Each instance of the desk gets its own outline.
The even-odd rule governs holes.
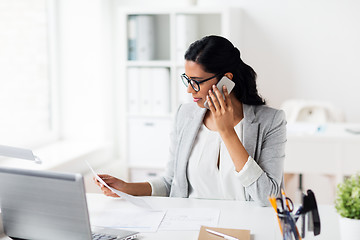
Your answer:
[[[218,227],[230,228],[249,229],[251,232],[251,240],[278,240],[282,239],[274,211],[271,207],[259,207],[253,202],[230,201],[222,200],[206,200],[182,198],[149,197],[148,199],[151,205],[157,209],[182,208],[215,208],[221,210]],[[314,237],[309,234],[306,239],[327,240],[336,240],[340,239],[339,234],[338,219],[334,207],[329,205],[319,206],[322,228],[320,236]],[[134,206],[123,200],[111,198],[98,194],[87,194],[88,204],[90,215],[92,211],[96,211],[108,208],[133,208]],[[144,240],[163,240],[167,239],[178,240],[196,240],[198,237],[198,231],[159,231],[155,233],[141,233],[139,239]],[[10,239],[2,234],[0,240]]]
[[[340,123],[327,124],[318,129],[317,125],[301,124],[292,123],[294,124],[288,124],[288,129],[286,151],[286,158],[284,166],[285,173],[298,173],[321,174],[327,174],[336,176],[338,182],[342,181],[344,176],[353,174],[360,170],[360,134],[353,134],[346,131],[346,129],[360,129],[360,124]]]

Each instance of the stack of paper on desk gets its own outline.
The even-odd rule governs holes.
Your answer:
[[[172,231],[173,230],[177,231],[194,230],[199,230],[202,225],[217,226],[220,213],[220,209],[200,208],[174,208],[172,209],[168,209],[166,214],[158,230],[168,231]]]
[[[115,228],[141,232],[156,232],[164,217],[166,211],[160,211],[145,209],[139,209],[110,209],[104,210],[97,212],[92,212],[91,217],[91,225],[94,226],[110,228]]]

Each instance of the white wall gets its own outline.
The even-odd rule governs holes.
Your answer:
[[[352,0],[228,0],[198,0],[198,5],[205,6],[213,5],[218,6],[231,6],[243,8],[242,25],[243,40],[240,48],[244,61],[253,67],[258,74],[258,83],[260,92],[272,106],[279,107],[284,100],[291,98],[298,98],[330,101],[336,106],[342,108],[348,121],[360,122],[360,112],[357,108],[356,103],[360,103],[360,72],[358,68],[360,61],[360,30],[359,24],[360,20],[360,1]],[[183,5],[189,1],[161,0],[154,0],[151,4],[160,6]],[[149,2],[145,0],[128,1],[120,0],[116,2],[125,5],[145,5]]]
[[[294,1],[282,0],[241,0],[229,0],[228,4],[243,7],[243,36],[241,49],[243,58],[258,72],[258,82],[260,91],[270,104],[279,107],[282,102],[289,98],[300,98],[330,101],[344,111],[348,121],[360,121],[360,112],[356,105],[360,100],[360,72],[358,68],[360,61],[360,30],[359,24],[360,20],[360,1],[319,0],[298,0]]]

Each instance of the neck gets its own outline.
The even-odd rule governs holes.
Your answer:
[[[243,103],[238,100],[235,96],[236,95],[231,95],[231,99],[234,111],[234,119],[237,123],[238,122],[242,119],[243,119],[244,115],[243,117]]]

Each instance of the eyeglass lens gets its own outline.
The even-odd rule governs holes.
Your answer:
[[[199,85],[198,84],[198,83],[191,79],[190,79],[185,75],[181,75],[182,80],[186,87],[187,85],[188,87],[189,83],[190,83],[192,87],[195,91],[199,91],[200,89]]]

